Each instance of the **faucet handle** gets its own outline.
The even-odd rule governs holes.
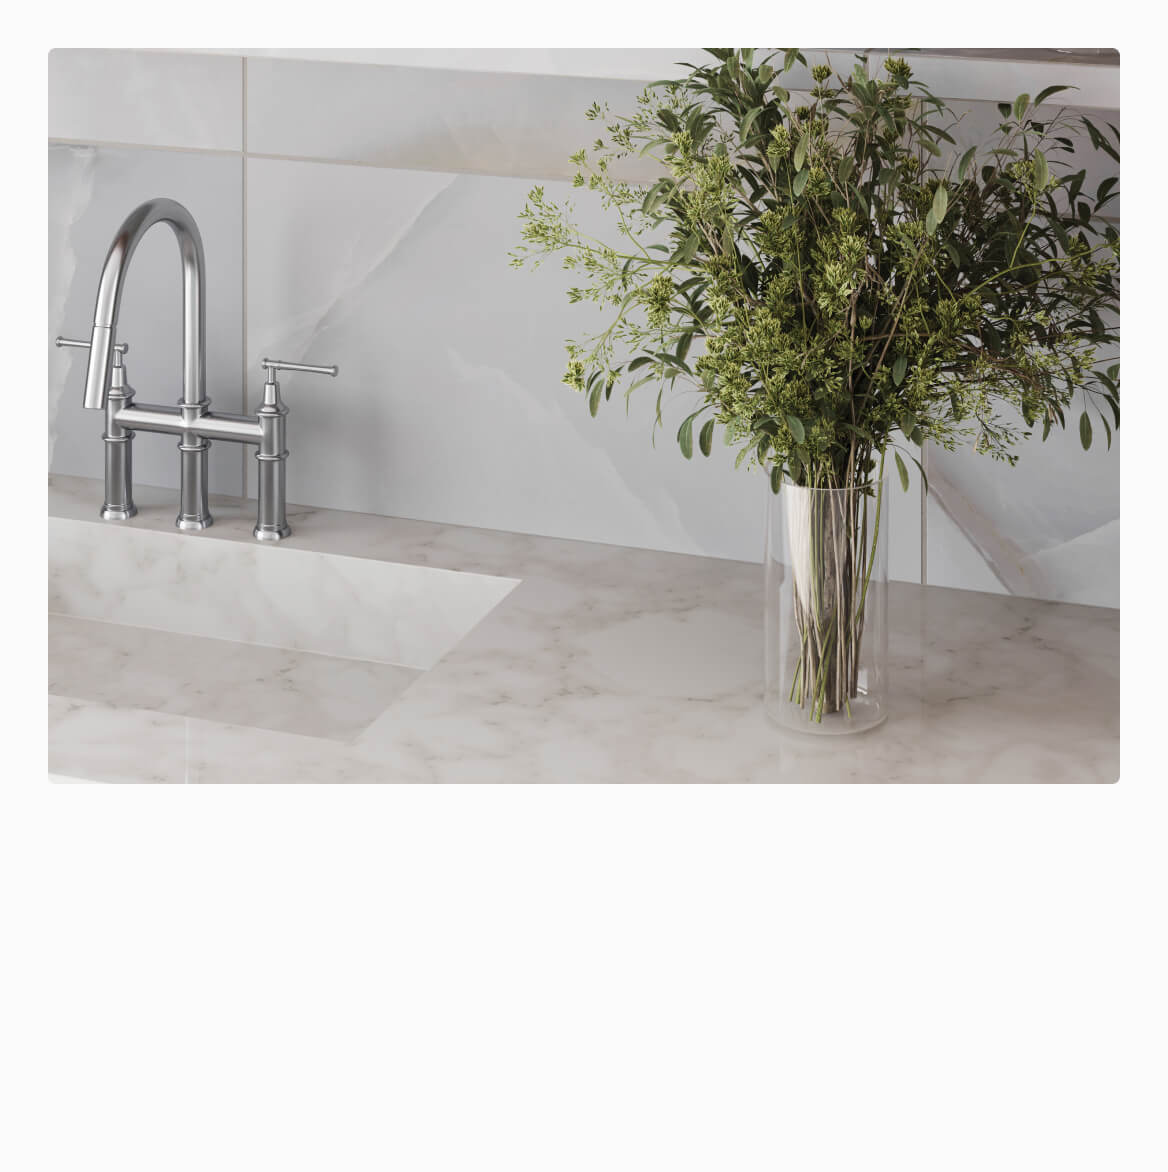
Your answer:
[[[58,347],[71,347],[89,349],[92,341],[83,339],[75,339],[58,336],[53,343]],[[112,347],[115,353],[114,366],[121,366],[121,356],[128,352],[128,344],[120,343]]]
[[[261,365],[265,371],[267,381],[274,381],[276,370],[287,370],[327,375],[335,378],[339,372],[339,367],[335,365],[328,366],[312,365],[268,358],[262,358]]]

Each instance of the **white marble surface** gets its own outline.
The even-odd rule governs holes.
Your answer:
[[[321,510],[296,510],[294,544],[263,551],[284,561],[298,549],[482,574],[505,573],[522,581],[442,662],[420,676],[350,742],[262,729],[244,720],[205,719],[144,707],[141,690],[130,700],[50,697],[50,772],[96,780],[187,782],[1110,782],[1118,778],[1119,614],[1110,610],[900,584],[891,593],[892,712],[886,726],[839,742],[784,733],[767,724],[761,709],[761,572],[754,565]],[[96,484],[56,477],[50,489],[50,510],[68,518],[90,505]],[[248,541],[242,517],[195,539],[227,546]],[[171,520],[164,506],[146,509],[134,524],[161,531]]]
[[[569,306],[565,293],[572,280],[553,265],[535,275],[510,269],[506,253],[519,241],[518,220],[529,184],[522,179],[254,160],[248,160],[250,287],[248,349],[253,361],[269,351],[297,360],[340,363],[340,378],[325,390],[289,376],[289,496],[328,507],[685,552],[747,557],[761,549],[763,501],[761,480],[735,471],[725,449],[716,444],[715,459],[686,463],[673,440],[683,405],[671,405],[656,447],[650,446],[654,390],[644,387],[627,415],[615,400],[592,420],[583,397],[563,386],[564,340],[601,321],[587,306]],[[559,196],[572,190],[568,184],[548,184]]]
[[[146,524],[103,525],[64,517],[49,517],[49,608],[52,613],[186,635],[342,657],[424,670],[433,666],[517,585],[513,578],[462,572],[296,548],[283,543],[279,551],[259,542],[215,541],[216,527],[234,524],[247,534],[255,521],[251,512],[219,502],[215,526],[197,535],[181,533],[173,528],[174,500],[154,506],[140,493],[139,506],[152,521],[169,518],[169,529]]]
[[[571,180],[577,169],[568,157],[595,139],[595,128],[583,115],[595,101],[617,110],[634,110],[642,82],[459,70],[258,58],[248,61],[248,153],[396,168]],[[657,164],[636,157],[619,166],[620,178],[653,182],[658,176]]]
[[[213,150],[241,150],[242,144],[243,98],[242,61],[237,58],[175,52],[163,54],[132,50],[80,48],[57,48],[50,52],[48,62],[48,133],[50,138]]]
[[[261,646],[219,638],[203,638],[128,625],[49,614],[49,695],[67,700],[86,701],[271,730],[347,742],[369,725],[420,674],[418,670],[392,664]]]

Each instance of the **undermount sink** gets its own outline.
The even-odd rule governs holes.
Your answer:
[[[517,579],[363,558],[233,540],[229,527],[194,535],[131,524],[55,516],[49,518],[49,692],[60,701],[103,708],[107,706],[272,730],[347,742],[359,735],[422,673],[434,666],[515,587]]]

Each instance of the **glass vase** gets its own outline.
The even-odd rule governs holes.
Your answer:
[[[769,717],[784,729],[826,735],[861,732],[881,724],[886,717],[887,657],[887,558],[889,515],[888,482],[886,478],[844,488],[807,488],[784,481],[777,495],[769,487],[765,568],[765,708]]]

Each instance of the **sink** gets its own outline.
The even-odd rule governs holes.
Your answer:
[[[272,546],[237,540],[229,524],[193,536],[154,526],[149,515],[125,525],[67,516],[49,517],[49,691],[58,713],[93,718],[95,727],[116,711],[158,715],[146,723],[179,738],[187,718],[349,743],[376,720],[411,683],[447,655],[515,586],[518,579],[295,548],[294,541]]]

